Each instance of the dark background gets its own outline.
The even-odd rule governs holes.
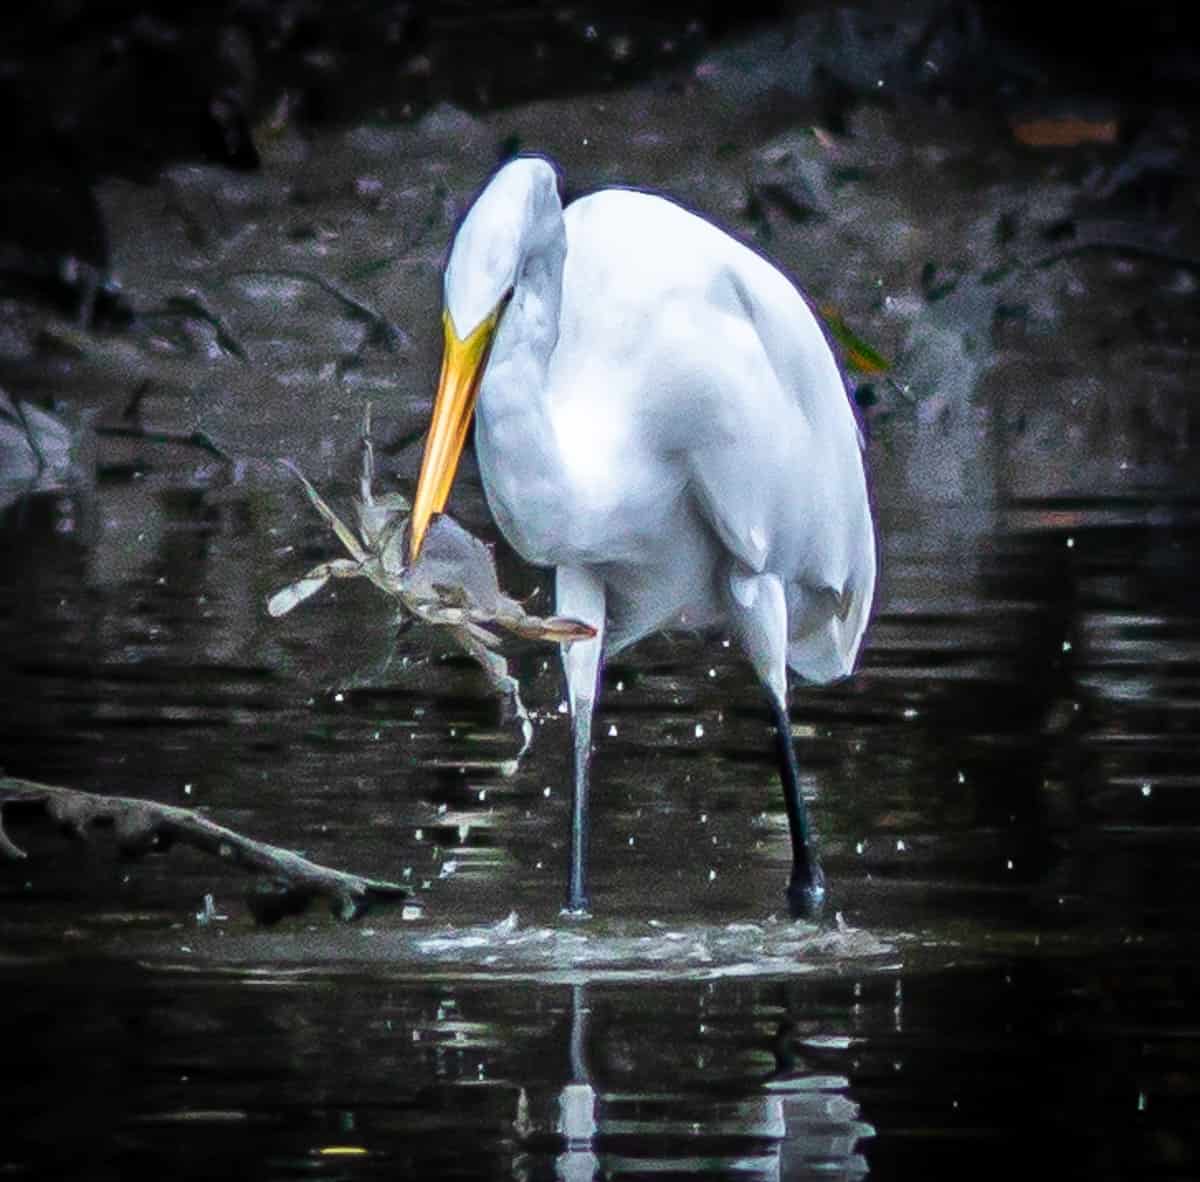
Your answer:
[[[202,5],[52,1],[8,4],[0,21],[0,122],[5,168],[0,190],[0,234],[8,246],[8,269],[31,269],[31,259],[14,260],[11,247],[76,254],[102,264],[107,250],[87,192],[93,180],[115,174],[149,179],[167,161],[200,160],[253,170],[258,160],[250,128],[273,114],[305,127],[369,119],[408,121],[441,101],[477,111],[534,99],[604,89],[652,76],[668,85],[710,48],[738,34],[773,28],[783,37],[820,33],[833,52],[803,94],[789,93],[786,77],[759,100],[816,106],[831,125],[874,70],[886,76],[889,94],[914,93],[1007,116],[1024,108],[1044,109],[1064,100],[1122,107],[1122,135],[1132,139],[1156,111],[1192,109],[1200,92],[1200,18],[1194,5],[1160,0],[1151,3],[983,5],[955,0],[924,0],[917,4],[634,3],[323,3],[318,0],[244,0]]]

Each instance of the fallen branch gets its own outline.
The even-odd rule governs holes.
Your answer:
[[[316,897],[328,898],[333,914],[346,922],[360,917],[372,904],[399,902],[411,896],[411,888],[390,882],[370,879],[317,864],[299,854],[246,837],[191,810],[144,799],[102,795],[0,775],[0,855],[21,859],[27,855],[4,833],[3,806],[16,803],[39,806],[50,819],[73,836],[86,838],[92,826],[112,826],[120,851],[127,856],[138,856],[179,842],[214,855],[238,867],[268,876],[268,885],[250,897],[250,906],[257,920],[268,923],[304,909]]]

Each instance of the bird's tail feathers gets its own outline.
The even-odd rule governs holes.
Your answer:
[[[815,598],[811,589],[798,589],[808,602],[798,610],[792,609],[793,631],[789,639],[788,663],[792,670],[807,682],[826,683],[849,676],[853,671],[867,623],[873,590],[873,580],[866,588],[847,586],[840,592],[825,587]]]

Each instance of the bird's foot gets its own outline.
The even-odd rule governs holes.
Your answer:
[[[562,908],[560,915],[565,919],[572,921],[582,921],[590,919],[592,915],[588,901],[584,899],[577,903],[568,903]]]
[[[790,915],[794,918],[815,922],[820,919],[824,906],[826,895],[826,890],[824,874],[819,867],[814,867],[807,877],[793,876],[786,891]]]

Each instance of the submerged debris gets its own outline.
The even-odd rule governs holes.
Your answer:
[[[72,454],[76,444],[76,433],[62,419],[39,408],[30,402],[15,400],[0,388],[0,483],[6,486],[26,484],[53,487],[66,479],[72,465]]]
[[[94,479],[96,430],[93,423],[97,413],[89,408],[78,412],[58,406],[52,413],[27,400],[16,400],[0,388],[0,512],[30,493],[58,491],[90,485]]]
[[[355,502],[359,534],[344,523],[293,463],[283,461],[302,483],[310,500],[350,555],[318,565],[271,597],[267,606],[271,616],[282,616],[323,588],[331,578],[366,578],[397,603],[404,614],[448,631],[453,640],[481,665],[493,688],[507,696],[522,724],[522,755],[532,737],[532,727],[520,699],[518,682],[508,672],[507,660],[496,651],[501,641],[494,628],[525,638],[567,644],[594,636],[594,629],[579,621],[561,616],[540,617],[528,614],[522,605],[501,591],[491,549],[444,513],[432,520],[417,562],[407,563],[410,505],[400,493],[374,494],[374,453],[371,438],[370,404],[365,410],[362,438],[363,459],[359,497]]]

